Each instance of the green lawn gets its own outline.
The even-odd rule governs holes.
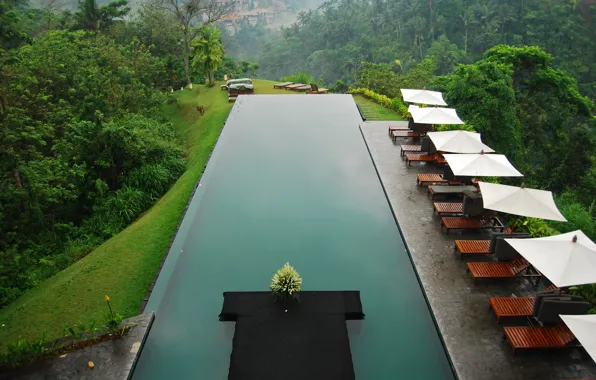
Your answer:
[[[378,120],[404,120],[397,113],[378,104],[360,95],[354,95],[354,98],[357,104],[361,106],[362,111],[364,115],[367,119]]]
[[[37,338],[45,332],[49,338],[60,336],[65,323],[89,322],[93,320],[101,323],[101,313],[107,311],[104,296],[109,295],[116,311],[127,317],[137,314],[143,299],[173,236],[182,214],[194,187],[201,175],[221,130],[223,124],[232,104],[227,102],[227,92],[221,91],[218,85],[212,88],[197,85],[194,89],[176,93],[177,103],[164,106],[164,112],[173,123],[177,132],[184,141],[188,159],[187,170],[157,204],[129,227],[103,244],[87,256],[43,283],[0,311],[0,348],[19,338]],[[356,95],[356,102],[368,104],[384,119],[399,119],[397,114]],[[293,92],[272,89],[273,81],[255,80],[256,93],[288,94]],[[196,109],[197,104],[205,105],[206,114],[200,117]]]

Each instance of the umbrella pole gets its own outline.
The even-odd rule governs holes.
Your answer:
[[[517,216],[514,216],[513,221],[510,228],[512,233],[514,232],[515,227],[517,220]]]

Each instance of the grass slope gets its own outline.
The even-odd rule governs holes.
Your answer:
[[[361,108],[365,117],[365,118],[373,120],[404,120],[397,113],[378,104],[360,95],[354,95],[354,100]]]
[[[64,323],[89,322],[93,320],[101,323],[101,313],[108,311],[103,297],[109,294],[115,311],[127,317],[136,314],[173,236],[194,187],[202,173],[232,104],[227,102],[227,94],[217,86],[210,88],[202,86],[176,93],[177,103],[164,106],[164,111],[185,143],[188,161],[187,170],[167,193],[155,205],[133,224],[106,242],[84,258],[36,287],[5,308],[0,311],[0,348],[12,341],[22,338],[38,338],[45,332],[49,338],[61,336]],[[397,114],[361,97],[355,97],[358,103],[365,102],[384,119],[398,119]],[[273,81],[255,80],[256,93],[289,94],[294,92],[272,89]],[[206,114],[200,118],[196,108],[197,103],[206,107]]]

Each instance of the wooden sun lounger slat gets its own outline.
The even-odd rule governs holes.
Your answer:
[[[453,229],[469,230],[470,229],[493,229],[503,231],[505,227],[496,218],[492,217],[442,217],[442,227],[445,228],[447,234],[449,234],[449,231]]]
[[[394,139],[395,139],[399,137],[405,138],[410,137],[416,137],[420,136],[420,133],[419,132],[415,132],[403,129],[397,129],[399,130],[394,130],[391,132]]]
[[[489,300],[489,308],[493,310],[497,317],[497,323],[499,323],[501,318],[506,317],[527,317],[532,316],[533,313],[535,297],[491,297]],[[542,293],[547,293],[559,290],[559,288],[554,285],[550,285],[539,292]]]
[[[440,174],[432,174],[426,173],[428,174],[418,174],[417,177],[417,185],[422,186],[426,184],[431,184],[446,183],[448,182],[442,178],[444,177]],[[402,147],[402,151],[403,153],[403,149]]]
[[[539,273],[534,274],[528,273],[522,273],[531,268],[530,264],[525,260],[521,259],[517,259],[507,262],[481,262],[467,263],[468,272],[470,272],[473,277],[475,284],[478,279],[492,279],[515,278],[523,277],[532,278],[537,278],[536,287],[541,276]]]
[[[489,306],[495,313],[497,317],[497,323],[499,323],[501,318],[506,317],[524,317],[533,315],[534,302],[535,298],[533,297],[491,297],[489,300]]]
[[[563,324],[554,327],[532,326],[504,327],[504,334],[505,338],[512,346],[514,356],[517,349],[531,349],[554,348],[561,348],[566,347],[576,339],[568,328]],[[569,347],[579,347],[578,343]]]
[[[473,255],[490,254],[490,240],[455,240],[455,251],[460,254],[460,258],[466,255]]]
[[[428,193],[432,195],[433,201],[436,195],[456,195],[460,194],[463,195],[465,191],[478,192],[478,190],[475,186],[469,185],[462,185],[450,186],[441,185],[437,186],[428,186]]]
[[[301,86],[292,88],[292,90],[297,92],[308,91],[312,89],[313,88],[309,85],[305,85]]]
[[[401,156],[402,156],[407,152],[416,152],[420,153],[422,150],[422,149],[421,145],[400,145],[401,152]]]
[[[462,214],[463,212],[463,203],[438,202],[434,202],[436,203],[433,203],[434,208],[437,215],[443,215]]]
[[[325,94],[329,92],[329,90],[325,88],[319,88],[318,91],[308,91],[307,94]]]
[[[279,88],[277,89],[285,88],[287,86],[294,84],[293,82],[284,82],[280,83],[277,83],[273,85],[273,88]]]
[[[285,87],[283,87],[287,90],[292,90],[297,87],[305,86],[305,84],[301,83],[294,83],[296,84],[289,85]]]

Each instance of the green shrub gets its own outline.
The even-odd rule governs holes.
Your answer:
[[[314,83],[314,78],[309,74],[305,72],[297,72],[291,75],[282,77],[280,80],[283,82],[287,82],[302,83],[307,84]]]

